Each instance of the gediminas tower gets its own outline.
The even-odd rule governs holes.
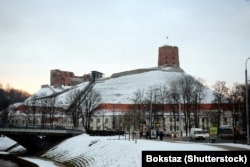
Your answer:
[[[175,67],[179,68],[180,67],[178,51],[178,47],[174,46],[165,45],[160,47],[159,46],[158,57],[158,66],[161,66],[166,65],[168,67]]]

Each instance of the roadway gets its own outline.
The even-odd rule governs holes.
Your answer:
[[[204,143],[212,143],[212,139],[211,139],[208,137],[205,138],[205,140],[191,140],[190,137],[182,136],[184,137],[178,138],[180,139],[173,138],[165,137],[166,141],[168,139],[185,141],[189,142]],[[235,143],[233,139],[226,139],[216,138],[215,141],[215,143],[232,143],[245,144],[246,142],[246,141],[238,139],[235,140]]]
[[[190,137],[183,136],[183,137],[178,138],[164,137],[163,140],[169,142],[176,142],[180,141],[185,142],[202,143],[216,146],[217,147],[231,151],[250,151],[249,149],[242,148],[238,147],[233,147],[233,144],[232,146],[224,145],[222,144],[225,143],[231,143],[242,144],[246,144],[246,139],[245,141],[243,140],[238,140],[234,141],[233,139],[223,139],[219,138],[215,139],[214,144],[211,138],[207,137],[206,136],[205,140],[191,140]],[[221,145],[217,145],[217,143],[222,143]],[[159,140],[158,138],[157,140]]]

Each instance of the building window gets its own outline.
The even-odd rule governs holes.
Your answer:
[[[213,122],[213,118],[210,119],[210,124],[214,123]]]
[[[97,123],[100,123],[100,118],[98,118],[97,121]]]
[[[227,118],[224,118],[224,122],[227,123]]]

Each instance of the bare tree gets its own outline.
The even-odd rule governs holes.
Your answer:
[[[32,124],[34,126],[36,123],[36,115],[38,106],[39,100],[37,95],[33,95],[35,96],[32,96],[28,102],[28,106],[29,106],[26,111],[28,124]]]
[[[39,112],[41,119],[41,126],[44,127],[45,127],[47,122],[47,119],[48,115],[47,117],[48,107],[49,107],[47,101],[46,97],[45,99],[46,95],[45,94],[41,95],[42,98],[40,100],[40,104],[41,106]]]
[[[158,98],[157,110],[158,122],[162,122],[161,125],[162,123],[162,127],[165,131],[165,121],[164,114],[166,109],[165,108],[165,104],[167,101],[167,95],[169,90],[168,89],[165,85],[162,86],[161,84],[160,86],[157,93],[158,97]]]
[[[86,131],[90,130],[90,125],[91,119],[93,115],[96,108],[100,105],[101,101],[101,97],[100,93],[96,91],[93,88],[88,94],[86,98],[84,100],[82,104],[82,112],[81,116],[83,124],[83,126],[86,130]]]
[[[185,127],[186,135],[188,131],[189,132],[192,126],[193,120],[191,117],[194,98],[195,95],[194,94],[195,87],[194,86],[195,81],[193,77],[188,75],[185,75],[181,77],[179,82],[180,84],[182,100],[183,100],[183,108],[182,110],[184,114],[184,121],[186,126]]]
[[[178,107],[180,95],[179,93],[178,84],[179,84],[177,80],[173,80],[170,84],[170,88],[167,94],[167,103],[169,104],[170,114],[171,119],[172,119],[171,115],[173,115],[173,120],[171,120],[171,124],[173,121],[174,125],[174,131],[178,130],[176,129],[178,114]],[[179,122],[180,120],[182,118],[179,118]]]
[[[204,80],[200,78],[199,77],[196,81],[195,79],[194,86],[194,90],[193,94],[194,92],[193,100],[194,108],[193,106],[194,116],[194,123],[196,128],[199,128],[199,122],[200,108],[202,100],[206,97],[205,91]]]
[[[7,93],[1,88],[0,89],[0,108],[1,116],[1,120],[3,123],[7,123],[8,119],[8,106],[10,105],[10,101],[7,97]]]
[[[242,121],[244,117],[241,116],[243,116],[241,111],[243,111],[242,106],[245,106],[241,103],[243,103],[244,96],[245,94],[244,89],[244,85],[242,85],[235,83],[233,87],[230,89],[229,90],[229,96],[228,101],[230,109],[229,107],[229,109],[231,112],[233,120],[234,135],[240,135],[235,133],[237,132],[236,130],[238,127],[241,131],[243,130]]]
[[[150,86],[147,92],[146,92],[144,100],[146,105],[150,107],[146,107],[148,108],[148,120],[147,118],[148,124],[148,129],[152,129],[154,126],[156,113],[157,112],[156,109],[156,105],[155,105],[157,101],[156,98],[156,92],[157,88],[153,88]]]
[[[47,117],[44,119],[48,119],[49,125],[52,126],[53,126],[54,122],[55,118],[56,120],[56,114],[58,118],[58,113],[59,115],[63,114],[61,112],[57,112],[57,110],[55,106],[56,101],[56,97],[54,96],[52,96],[47,99],[46,100],[48,107],[48,109],[46,113],[47,113],[45,117]]]
[[[71,116],[73,123],[74,127],[78,127],[79,125],[79,120],[82,116],[82,111],[78,104],[76,103],[72,103],[77,99],[75,98],[79,98],[81,91],[77,89],[72,89],[74,90],[70,90],[68,94],[67,99],[66,99],[68,104],[72,104],[70,109],[68,109],[67,114]]]
[[[169,96],[172,101],[172,110],[176,112],[177,100],[180,100],[183,105],[182,106],[182,111],[184,115],[184,122],[186,126],[185,127],[186,134],[189,134],[188,133],[193,126],[198,127],[199,127],[199,119],[200,105],[205,96],[205,88],[203,84],[204,81],[201,79],[196,79],[189,75],[183,75],[171,84],[171,90]]]
[[[229,90],[227,86],[225,81],[217,81],[213,86],[215,92],[213,94],[215,98],[214,97],[213,105],[213,109],[217,110],[217,112],[213,115],[215,120],[216,120],[216,125],[218,129],[220,127],[220,123],[221,115],[222,113],[222,117],[224,117],[224,113],[226,108],[226,105],[225,105],[228,101],[228,90]]]
[[[134,91],[134,95],[132,99],[133,103],[133,109],[132,109],[135,115],[136,114],[138,118],[137,124],[138,126],[138,129],[144,130],[140,127],[141,124],[145,124],[146,122],[145,107],[144,94],[144,90],[140,90],[140,89],[135,92]]]
[[[130,131],[133,127],[134,130],[135,126],[134,128],[135,122],[136,120],[134,115],[133,110],[128,110],[130,111],[126,112],[125,113],[123,116],[123,126],[125,130],[129,132],[129,136],[130,135]]]

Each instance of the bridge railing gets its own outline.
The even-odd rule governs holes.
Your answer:
[[[24,125],[20,125],[5,123],[0,123],[0,128],[3,129],[26,129],[43,130],[48,130],[57,131],[61,130],[68,131],[82,131],[79,129],[77,129],[71,126],[67,126],[51,125],[28,125],[30,124]]]

